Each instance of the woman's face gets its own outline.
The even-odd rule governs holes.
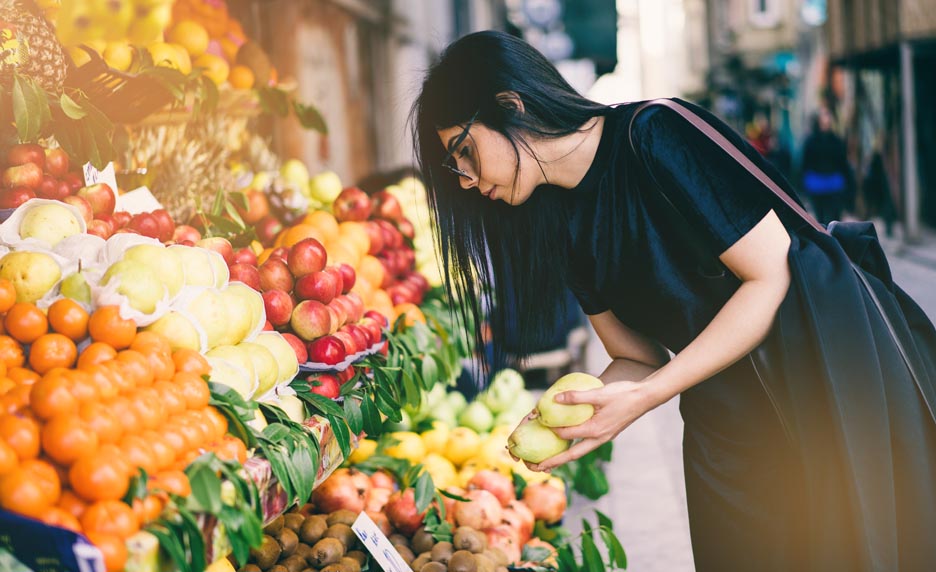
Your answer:
[[[477,192],[491,200],[501,200],[511,205],[519,205],[527,201],[537,186],[545,182],[538,164],[534,158],[523,146],[518,144],[519,164],[511,142],[504,135],[476,121],[469,126],[467,135],[457,147],[453,147],[465,130],[465,123],[437,131],[443,146],[451,155],[450,163],[465,174],[459,177],[461,186],[469,192]]]

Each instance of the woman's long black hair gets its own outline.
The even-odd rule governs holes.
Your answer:
[[[476,121],[505,136],[512,143],[519,166],[519,145],[530,151],[529,138],[556,138],[579,131],[591,118],[606,113],[608,108],[580,96],[538,51],[518,38],[491,30],[468,35],[451,44],[428,72],[411,116],[418,163],[423,175],[431,209],[436,220],[436,234],[447,290],[465,317],[480,325],[486,305],[494,350],[493,364],[502,364],[509,358],[522,358],[541,348],[552,334],[565,303],[568,242],[562,196],[567,191],[546,185],[540,188],[523,205],[515,206],[482,197],[476,189],[463,190],[456,175],[440,167],[446,153],[436,131],[466,123],[477,113]],[[523,112],[497,94],[513,91],[523,103]],[[483,335],[479,327],[475,334],[480,349]]]

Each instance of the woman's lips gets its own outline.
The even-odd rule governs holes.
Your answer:
[[[496,187],[497,186],[492,186],[488,191],[482,192],[482,195],[493,200],[493,194]]]

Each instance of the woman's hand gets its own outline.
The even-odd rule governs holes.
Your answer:
[[[613,439],[622,431],[644,414],[659,405],[650,390],[652,384],[642,382],[621,381],[608,384],[601,388],[585,391],[569,391],[557,394],[554,399],[557,403],[569,405],[580,404],[591,404],[596,409],[593,417],[580,425],[553,429],[558,436],[564,439],[582,439],[569,449],[538,464],[526,463],[530,469],[536,471],[546,471],[579,458],[603,444]]]

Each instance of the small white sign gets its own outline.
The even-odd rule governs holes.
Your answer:
[[[367,549],[373,556],[384,572],[412,572],[411,568],[407,565],[386,536],[366,513],[361,512],[353,525],[352,529]]]
[[[143,186],[129,192],[119,195],[116,200],[115,211],[125,211],[133,215],[147,213],[164,208],[152,194],[147,187]]]
[[[104,183],[111,187],[115,194],[119,191],[116,179],[114,164],[110,161],[105,168],[100,171],[94,167],[91,163],[86,163],[83,167],[83,173],[86,187],[99,183]]]

